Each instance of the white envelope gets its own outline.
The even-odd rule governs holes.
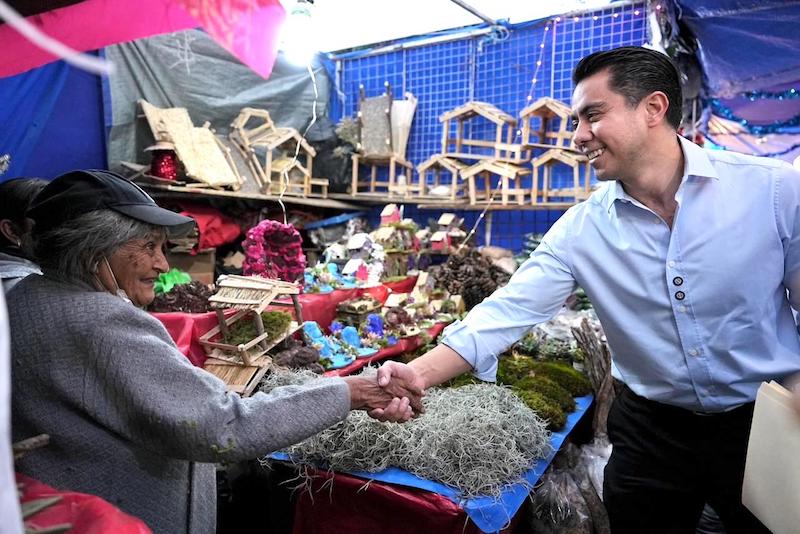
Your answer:
[[[776,382],[762,383],[757,395],[747,454],[742,499],[744,505],[775,534],[797,534],[800,530],[800,416],[793,406],[793,394]]]

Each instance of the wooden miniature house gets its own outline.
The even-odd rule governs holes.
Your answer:
[[[427,248],[429,244],[431,236],[431,230],[428,228],[423,228],[415,233],[415,238],[420,245],[421,249]]]
[[[397,235],[397,229],[392,226],[381,226],[369,234],[374,242],[379,244],[384,247],[395,248],[399,239]]]
[[[172,144],[177,157],[183,166],[186,176],[197,182],[190,185],[197,187],[208,187],[219,189],[227,187],[236,190],[240,188],[243,181],[231,156],[230,151],[217,137],[207,123],[200,127],[195,127],[186,108],[160,108],[140,99],[138,103],[157,143],[168,142]]]
[[[517,121],[511,116],[491,104],[482,102],[472,101],[456,108],[441,115],[439,120],[442,124],[442,144],[441,155],[453,158],[470,159],[500,159],[521,162],[522,153],[521,145],[513,144]],[[488,132],[484,135],[475,131],[480,128],[471,129],[467,138],[466,123],[480,117],[493,124],[494,134]],[[451,136],[451,121],[455,121],[454,137]]]
[[[247,160],[251,172],[265,194],[288,194],[302,196],[312,195],[313,187],[318,186],[323,197],[327,197],[328,180],[323,178],[313,178],[313,162],[316,152],[300,134],[296,129],[288,127],[276,127],[267,110],[251,108],[243,108],[231,125],[230,139],[241,151]]]
[[[514,198],[517,204],[524,205],[531,190],[523,186],[523,178],[531,173],[531,169],[510,163],[496,160],[483,160],[462,171],[462,177],[467,180],[470,204],[477,204],[479,191],[482,193],[481,201],[490,202],[494,196],[492,181],[495,177],[499,184],[497,188],[500,193],[502,205],[507,205],[510,198]],[[478,185],[478,180],[482,180],[483,187],[479,190]]]
[[[550,149],[541,156],[533,161],[533,168],[531,198],[532,204],[566,207],[588,198],[590,191],[591,170],[589,162],[585,157],[576,153],[564,151],[560,149]],[[558,186],[559,182],[569,184],[569,186]]]
[[[450,247],[450,240],[448,235],[446,231],[436,231],[431,237],[430,241],[432,250],[440,252],[447,252]]]
[[[359,297],[340,302],[336,307],[336,319],[345,324],[358,327],[366,321],[368,315],[374,313],[379,313],[382,305],[379,301],[370,295],[364,295]]]
[[[358,193],[378,194],[392,194],[400,191],[404,194],[413,173],[413,165],[405,159],[406,146],[417,99],[407,92],[407,100],[393,101],[391,88],[387,81],[385,85],[385,93],[381,96],[366,98],[363,84],[359,89],[359,108],[357,114],[357,124],[359,132],[359,151],[352,155],[352,170],[351,193],[355,197]],[[369,168],[369,179],[361,180],[360,175],[362,168]],[[405,172],[402,184],[398,173],[398,165],[401,172]],[[378,171],[386,167],[386,177]]]
[[[409,192],[415,192],[421,197],[427,196],[429,192],[446,186],[449,191],[449,198],[453,202],[463,199],[466,194],[466,188],[464,182],[460,180],[460,172],[469,166],[457,159],[439,154],[435,154],[417,167],[418,181],[409,188]],[[443,174],[449,173],[449,181],[445,181]],[[428,183],[428,176],[432,172],[432,181]]]
[[[463,219],[458,217],[452,213],[443,213],[437,222],[440,230],[446,232],[448,246],[452,248],[460,245],[466,237],[466,232],[460,227],[463,223]]]
[[[217,313],[218,325],[200,337],[199,341],[209,356],[203,368],[225,380],[231,390],[249,395],[266,372],[272,360],[266,353],[298,329],[303,320],[297,296],[300,292],[299,285],[278,280],[265,279],[260,277],[224,276],[217,281],[218,292],[208,300]],[[288,306],[294,306],[295,318],[284,333],[266,332],[261,315],[268,306]],[[240,321],[252,321],[257,335],[245,343],[234,345],[226,341],[232,326]],[[236,310],[226,317],[225,310]],[[289,302],[275,299],[289,297]]]
[[[380,216],[380,224],[383,226],[391,224],[400,222],[401,218],[399,207],[393,203],[391,204],[387,204],[383,209]]]
[[[571,110],[566,104],[552,98],[545,97],[537,100],[520,112],[521,132],[521,142],[526,149],[535,148],[557,148],[570,149],[573,135],[570,130]]]
[[[443,213],[438,219],[437,223],[440,229],[448,231],[459,228],[460,223],[460,219],[456,217],[455,213]]]

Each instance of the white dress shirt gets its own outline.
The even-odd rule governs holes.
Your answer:
[[[707,151],[679,137],[685,161],[684,173],[675,196],[677,206],[672,229],[654,212],[628,195],[617,181],[605,182],[588,200],[569,209],[547,233],[539,246],[505,286],[472,310],[465,319],[446,328],[443,343],[455,350],[474,367],[477,377],[494,381],[498,355],[525,334],[529,328],[554,316],[577,285],[583,287],[592,302],[605,331],[612,354],[614,374],[638,394],[649,399],[694,410],[721,412],[753,400],[762,380],[781,380],[800,370],[800,342],[790,306],[800,310],[800,174],[784,162],[723,151]]]

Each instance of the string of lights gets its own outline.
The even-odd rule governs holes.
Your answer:
[[[561,17],[555,17],[546,23],[539,47],[539,54],[535,64],[535,67],[530,86],[526,99],[526,105],[531,104],[538,79],[538,75],[543,63],[544,54],[546,49],[546,44],[548,37],[554,33],[555,25],[561,21]],[[464,246],[474,234],[480,224],[484,219],[489,209],[492,205],[499,188],[500,177],[498,180],[497,186],[493,188],[489,199],[486,205],[479,215],[469,231],[466,238],[462,243],[458,250]],[[519,141],[522,133],[522,129],[516,129],[515,141]],[[551,44],[555,47],[555,42]]]
[[[773,100],[788,100],[800,98],[800,91],[794,88],[793,88],[778,92],[762,91],[751,91],[743,93],[743,96],[751,101],[770,99]]]
[[[739,116],[729,107],[722,103],[720,99],[711,99],[710,104],[714,113],[729,120],[739,123],[753,135],[763,135],[780,132],[781,130],[786,128],[800,126],[800,115],[796,115],[790,119],[784,120],[777,120],[767,124],[754,124],[749,120]]]
[[[546,48],[546,42],[548,37],[552,34],[551,29],[554,29],[556,24],[561,21],[561,17],[556,17],[547,21],[545,26],[541,41],[539,45],[539,54],[535,64],[535,67],[530,86],[526,99],[525,106],[529,105],[533,99],[534,93],[538,79],[538,75],[543,63],[543,59]],[[522,133],[522,129],[517,129],[515,140],[519,141]],[[555,42],[551,45],[554,46]]]

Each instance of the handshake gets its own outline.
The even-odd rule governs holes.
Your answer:
[[[357,409],[366,410],[370,416],[380,421],[403,422],[420,415],[425,411],[421,400],[424,395],[425,383],[422,377],[412,368],[407,365],[397,362],[388,362],[378,369],[377,376],[350,376],[344,377],[350,390],[351,409]]]

